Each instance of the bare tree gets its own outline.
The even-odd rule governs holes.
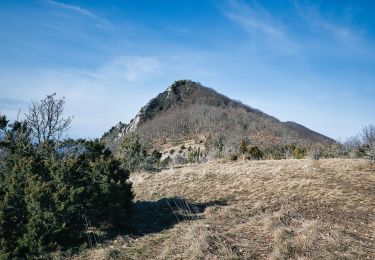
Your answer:
[[[31,133],[36,142],[41,143],[51,140],[60,140],[62,136],[70,127],[72,121],[72,117],[64,117],[64,110],[65,98],[55,99],[56,93],[52,94],[46,96],[46,98],[40,101],[33,101],[29,108],[28,114],[25,114],[28,125],[31,129]]]
[[[373,163],[375,163],[375,127],[374,125],[370,125],[365,127],[364,126],[362,133],[363,144],[365,145],[366,153],[367,158]]]
[[[375,144],[375,125],[369,125],[365,127],[364,127],[362,131],[362,135],[363,143],[366,144]]]
[[[362,143],[359,136],[352,136],[354,137],[350,137],[343,142],[341,142],[341,153],[342,155],[350,158],[354,158],[357,156],[356,153],[360,147],[361,147]]]

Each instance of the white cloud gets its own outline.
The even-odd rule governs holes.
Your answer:
[[[47,3],[55,7],[75,12],[87,17],[88,17],[96,21],[97,22],[97,26],[103,29],[113,29],[111,25],[107,20],[100,17],[94,14],[90,11],[89,10],[76,5],[72,5],[59,2],[50,0],[46,0]]]
[[[234,0],[230,2],[230,7],[229,11],[225,13],[226,16],[236,23],[238,23],[243,29],[249,33],[260,32],[266,35],[273,36],[271,37],[281,38],[285,37],[285,33],[283,31],[280,27],[280,23],[275,20],[266,10],[257,5],[252,6],[241,1],[234,1]]]
[[[96,16],[92,14],[89,10],[82,8],[78,6],[72,5],[61,3],[54,1],[48,0],[46,1],[52,5],[62,8],[75,11],[83,15],[85,15],[91,17],[95,17],[96,19]]]

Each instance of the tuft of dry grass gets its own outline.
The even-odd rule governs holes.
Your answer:
[[[104,247],[87,251],[76,257],[83,259],[375,259],[375,167],[364,160],[331,159],[315,161],[306,159],[300,160],[226,162],[212,162],[167,170],[157,173],[133,173],[131,178],[136,196],[136,211],[133,225],[140,227],[154,225],[152,229],[140,229],[145,232],[136,237],[120,237],[108,242]],[[179,200],[186,201],[187,207],[176,203],[176,207],[167,205]]]

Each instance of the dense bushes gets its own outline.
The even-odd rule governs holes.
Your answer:
[[[260,160],[263,156],[263,152],[256,146],[252,146],[249,150],[249,159],[251,159]]]
[[[292,153],[293,157],[293,158],[297,159],[301,159],[305,157],[306,152],[305,149],[301,148],[297,148],[299,147],[295,148],[294,148]]]
[[[161,164],[161,158],[162,154],[156,149],[153,149],[152,152],[148,152],[144,146],[140,143],[140,139],[138,135],[127,135],[123,140],[120,147],[119,151],[117,152],[117,156],[122,163],[123,167],[131,172],[139,170],[156,171],[164,167],[164,164]]]
[[[5,117],[1,117],[0,125],[0,258],[28,258],[41,255],[55,249],[68,247],[84,241],[85,235],[85,217],[96,227],[123,227],[128,217],[133,196],[131,186],[128,182],[129,172],[121,167],[119,161],[97,141],[68,141],[61,143],[51,141],[41,144],[34,144],[30,136],[31,130],[25,122],[18,122],[8,125]]]
[[[362,133],[362,137],[351,138],[343,142],[332,142],[306,143],[300,142],[290,143],[286,140],[269,139],[265,139],[259,144],[258,140],[248,137],[239,140],[233,139],[229,139],[219,133],[210,133],[195,140],[196,144],[202,144],[192,149],[190,146],[187,150],[183,143],[179,151],[172,148],[169,151],[170,157],[156,157],[152,160],[150,160],[151,153],[147,152],[140,143],[138,136],[129,136],[124,139],[124,144],[130,143],[136,141],[135,146],[141,149],[129,149],[134,152],[129,154],[127,152],[123,153],[128,155],[122,158],[127,162],[137,158],[141,158],[133,169],[144,170],[156,168],[161,169],[167,167],[171,161],[173,165],[201,162],[211,159],[224,159],[229,160],[246,159],[250,160],[271,159],[277,160],[284,159],[298,159],[311,158],[315,159],[328,158],[368,158],[371,162],[375,162],[375,146],[371,138],[373,132],[367,129],[366,136]],[[131,159],[125,159],[130,155]]]

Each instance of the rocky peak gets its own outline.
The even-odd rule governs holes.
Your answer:
[[[166,99],[170,101],[171,102],[177,102],[181,100],[186,99],[197,90],[202,87],[199,83],[191,81],[192,80],[178,80],[168,87],[166,91],[160,94],[157,98],[161,95],[162,96],[166,95]]]
[[[166,110],[177,103],[189,98],[195,91],[202,87],[199,83],[189,80],[177,80],[167,88],[167,90],[161,93],[157,96],[149,101],[145,106],[141,108],[137,115],[131,120],[129,124],[125,126],[118,124],[119,128],[119,134],[120,138],[123,134],[133,132],[137,128],[139,124],[144,122],[154,117],[158,112]]]
[[[328,141],[332,141],[331,139],[295,123],[289,122],[284,123],[273,117],[249,106],[243,104],[239,101],[233,100],[221,94],[210,88],[202,86],[200,83],[189,80],[177,80],[164,91],[148,102],[128,124],[119,124],[115,126],[103,136],[107,141],[108,146],[115,150],[118,145],[121,141],[122,137],[130,133],[146,130],[148,138],[153,138],[152,135],[159,135],[159,131],[165,131],[168,135],[180,138],[181,134],[185,134],[192,129],[200,129],[201,133],[216,131],[217,133],[228,136],[228,141],[233,135],[237,138],[243,138],[249,136],[253,136],[255,140],[259,139],[259,143],[267,141],[264,136],[271,134],[276,138],[284,138],[285,140],[313,142]],[[189,126],[183,125],[179,126],[181,119],[183,124],[190,124]],[[196,133],[190,133],[190,135],[198,134]],[[179,132],[182,128],[184,132]]]

